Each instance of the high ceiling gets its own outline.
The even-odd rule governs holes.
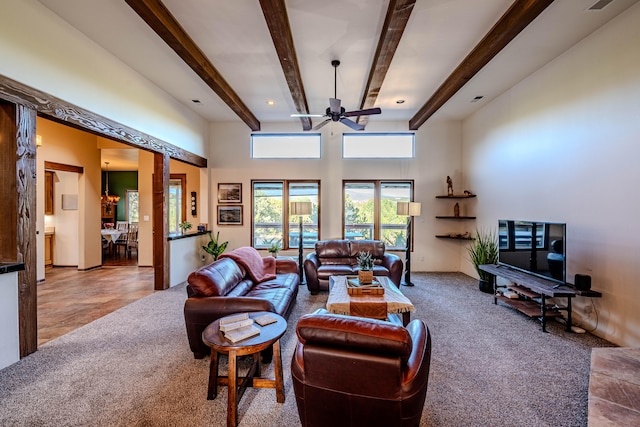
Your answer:
[[[337,96],[347,110],[374,107],[382,108],[382,115],[370,116],[369,120],[407,121],[407,129],[417,129],[426,121],[435,118],[462,119],[556,57],[639,0],[321,0],[38,0],[98,45],[114,55],[207,120],[213,122],[243,121],[255,131],[266,122],[298,122],[302,131],[306,122],[289,114],[299,112],[324,113],[334,92],[334,71],[330,60],[339,59],[341,64],[337,71]],[[388,9],[393,9],[391,25],[384,26]],[[381,36],[386,40],[380,53],[376,52]],[[305,126],[318,124],[320,118]],[[589,10],[596,3],[599,10]]]

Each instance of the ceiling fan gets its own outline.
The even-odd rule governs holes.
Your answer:
[[[337,98],[337,68],[340,64],[340,60],[332,60],[331,64],[334,68],[334,98],[329,98],[329,106],[326,110],[325,114],[291,114],[291,117],[328,117],[328,118],[314,127],[313,130],[317,130],[332,121],[342,123],[354,130],[364,130],[364,125],[359,124],[349,119],[348,117],[353,117],[378,114],[381,114],[381,108],[373,108],[361,110],[345,111],[345,107],[341,107],[341,100]]]

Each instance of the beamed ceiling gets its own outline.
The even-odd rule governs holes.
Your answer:
[[[38,0],[79,31],[210,122],[243,121],[252,131],[258,131],[265,122],[298,122],[302,130],[309,130],[323,118],[290,118],[291,113],[324,113],[335,90],[347,111],[379,107],[383,114],[356,118],[362,124],[374,121],[407,121],[407,129],[416,130],[432,118],[463,119],[598,29],[638,0],[326,0],[217,0]],[[341,60],[334,88],[333,59]]]

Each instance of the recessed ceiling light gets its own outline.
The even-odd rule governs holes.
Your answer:
[[[275,105],[275,101],[273,100],[268,100],[266,101],[267,105],[271,106]]]
[[[402,104],[406,101],[403,99],[399,99],[395,102],[398,104]]]
[[[192,102],[196,104],[200,104],[202,102],[198,99],[193,99]]]

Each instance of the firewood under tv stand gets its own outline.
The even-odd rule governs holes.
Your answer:
[[[578,296],[600,297],[601,293],[594,291],[580,291],[568,284],[561,285],[556,282],[519,271],[503,265],[488,264],[478,266],[482,271],[507,279],[513,283],[506,287],[520,295],[519,299],[511,299],[498,294],[497,287],[494,281],[494,305],[499,300],[528,316],[539,320],[542,326],[542,331],[546,332],[546,320],[554,317],[562,317],[565,322],[567,332],[571,332],[572,321],[571,316],[571,299]],[[546,298],[567,298],[566,307],[552,306],[547,305]],[[561,313],[566,311],[566,317]]]

